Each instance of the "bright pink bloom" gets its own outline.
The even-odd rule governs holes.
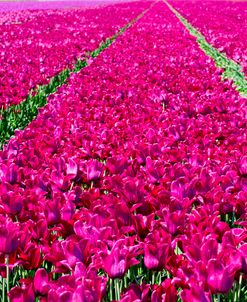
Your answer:
[[[111,250],[105,254],[105,252],[102,256],[102,265],[104,269],[110,278],[122,278],[125,274],[129,268],[130,266],[138,264],[140,262],[134,257],[138,255],[137,251],[133,247],[129,247],[125,245],[125,240],[121,239],[117,241],[116,241],[113,246]]]
[[[183,302],[211,302],[211,299],[209,294],[204,292],[201,288],[195,285],[193,285],[191,289],[186,289],[181,292],[181,297]]]
[[[95,160],[91,160],[86,163],[87,173],[87,180],[90,181],[98,180],[100,177],[104,169],[104,166],[99,161]]]
[[[38,269],[35,274],[34,279],[34,289],[35,293],[41,295],[45,295],[48,293],[49,287],[49,278],[48,274],[45,269]]]
[[[226,293],[230,290],[233,285],[234,278],[234,274],[229,270],[229,268],[224,266],[220,261],[221,260],[211,259],[208,264],[208,275],[207,282],[210,288],[213,293]]]
[[[20,232],[18,224],[12,222],[8,220],[5,222],[2,221],[0,225],[0,254],[4,254],[4,255],[13,253],[14,252],[17,250],[19,243],[19,232]]]

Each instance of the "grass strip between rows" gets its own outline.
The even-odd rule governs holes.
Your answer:
[[[247,82],[241,66],[232,60],[227,58],[225,54],[221,53],[218,49],[214,48],[211,44],[207,42],[204,36],[184,18],[180,13],[165,0],[163,0],[171,10],[185,26],[191,34],[197,38],[197,42],[202,50],[210,57],[214,60],[217,67],[224,69],[222,76],[223,80],[228,79],[233,80],[233,83],[237,90],[243,97],[247,97]]]
[[[13,105],[5,109],[0,109],[0,149],[2,149],[4,145],[14,134],[15,130],[20,129],[24,129],[38,114],[38,108],[42,107],[47,103],[47,99],[49,95],[56,92],[58,87],[62,86],[70,76],[71,73],[75,73],[88,66],[88,59],[97,57],[101,52],[107,48],[124,32],[148,12],[157,2],[157,1],[150,5],[150,7],[145,10],[135,18],[133,19],[123,27],[114,35],[108,38],[100,44],[98,48],[86,54],[86,58],[82,60],[78,59],[75,64],[73,69],[65,69],[55,76],[51,78],[48,84],[40,86],[35,91],[31,91],[25,100],[17,105]]]

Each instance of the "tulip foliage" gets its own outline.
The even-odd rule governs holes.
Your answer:
[[[24,301],[71,301],[88,302],[111,301],[182,302],[243,301],[246,297],[247,257],[247,239],[246,208],[247,188],[246,99],[241,97],[232,86],[232,81],[221,81],[222,70],[216,68],[213,61],[205,55],[180,21],[170,10],[164,2],[159,1],[141,18],[117,38],[113,44],[90,61],[89,66],[71,75],[67,82],[49,97],[47,104],[39,110],[38,116],[23,130],[19,130],[0,153],[0,265],[2,299],[15,302]],[[145,1],[131,7],[134,15],[148,7]]]

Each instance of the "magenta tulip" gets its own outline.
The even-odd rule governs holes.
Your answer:
[[[5,255],[6,254],[10,254],[16,251],[18,247],[19,243],[19,228],[17,224],[10,221],[6,221],[5,224],[1,224],[0,227],[0,253]]]
[[[201,288],[195,285],[192,285],[194,286],[190,289],[186,289],[181,292],[181,297],[183,302],[211,302],[211,300],[209,294],[205,293]]]
[[[221,260],[211,259],[208,264],[208,275],[207,282],[210,288],[213,293],[226,293],[230,290],[233,285],[234,277],[233,273],[226,267],[219,261]]]
[[[36,271],[34,278],[34,290],[37,294],[41,295],[45,295],[48,293],[49,287],[49,278],[48,274],[45,269],[43,269],[41,268]]]

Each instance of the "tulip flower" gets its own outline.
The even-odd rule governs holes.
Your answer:
[[[240,167],[239,169],[242,176],[246,176],[247,174],[247,156],[243,156],[245,157],[242,157],[240,163]]]
[[[191,6],[184,2],[174,4],[175,8],[179,10],[186,19],[190,22],[201,32],[202,32],[208,42],[220,51],[225,53],[227,57],[234,60],[243,67],[245,74],[247,70],[246,67],[246,33],[244,27],[245,17],[244,13],[245,5],[244,3],[239,3],[236,5],[231,5],[229,2],[226,6],[222,3],[216,2],[208,3],[204,3],[200,7],[199,3],[194,3]],[[232,14],[235,13],[237,17],[236,19],[232,20]]]
[[[103,268],[106,272],[110,278],[122,278],[125,274],[129,268],[130,266],[138,264],[139,262],[135,257],[137,254],[134,249],[132,252],[131,249],[124,245],[124,240],[119,239],[121,240],[116,241],[111,250],[111,251],[102,254],[102,264]]]
[[[41,295],[45,295],[48,293],[49,287],[49,278],[47,273],[45,269],[38,269],[35,274],[34,279],[34,290],[37,294]]]
[[[221,260],[211,259],[208,264],[208,275],[207,282],[209,286],[213,293],[227,293],[231,288],[233,286],[234,276],[231,272],[228,267],[224,267],[224,265],[219,261]]]
[[[150,6],[150,0],[109,5],[88,10],[31,11],[26,13],[0,14],[2,35],[0,50],[0,107],[20,103],[30,90],[32,96],[17,110],[13,107],[8,122],[4,122],[4,113],[0,120],[1,125],[6,125],[15,131],[17,115],[22,125],[0,152],[0,274],[10,280],[10,298],[16,301],[100,301],[109,298],[126,301],[176,301],[180,294],[182,301],[211,301],[211,294],[228,294],[234,282],[239,280],[238,287],[242,296],[241,278],[247,270],[246,257],[246,187],[246,99],[240,96],[230,81],[221,81],[222,70],[218,69],[213,61],[199,49],[196,41],[163,1],[159,1]],[[147,11],[109,46],[105,48],[112,39],[101,45],[102,52],[97,56],[99,49],[93,52],[93,59],[88,58],[90,52],[100,44],[101,39],[114,35],[120,28],[149,7]],[[55,79],[51,80],[49,87],[41,88],[42,96],[33,88],[49,82],[51,77],[56,74],[61,77],[60,70],[71,68],[65,86]],[[75,73],[71,71],[78,56],[91,64],[86,68],[80,69],[84,62],[76,62]],[[36,101],[46,103],[36,114]],[[29,121],[29,108],[35,114],[33,121]],[[113,283],[117,285],[113,295]],[[181,2],[178,7],[187,6]],[[120,292],[121,284],[125,288]]]
[[[32,280],[28,279],[26,279],[21,282],[23,284],[22,287],[14,287],[10,290],[9,297],[10,295],[10,300],[16,302],[31,302],[35,300],[35,294],[33,288]]]
[[[149,301],[149,297],[150,285],[148,285],[144,283],[142,283],[139,287],[137,284],[133,284],[131,285],[126,289],[125,289],[122,297],[120,301],[123,302],[131,301],[140,302],[145,302]]]
[[[156,230],[152,232],[148,237],[147,235],[146,241],[144,244],[144,263],[146,267],[150,270],[161,270],[165,268],[170,256],[171,256],[171,247],[170,236],[165,232],[161,229],[158,231]]]
[[[87,180],[90,181],[98,180],[100,177],[103,171],[103,165],[99,162],[96,160],[92,160],[94,161],[88,161],[86,165],[87,169]]]
[[[186,289],[181,292],[181,297],[183,302],[211,302],[211,299],[209,298],[209,294],[204,292],[201,288],[195,285],[192,285],[194,286],[190,289]]]
[[[166,279],[165,281],[160,284],[162,285],[156,285],[154,286],[154,290],[151,297],[151,301],[154,302],[160,302],[158,301],[166,302],[170,301],[173,302],[177,302],[178,299],[177,294],[177,290],[171,280],[172,279]]]
[[[1,221],[0,230],[0,253],[6,255],[10,254],[16,251],[19,245],[19,228],[18,224],[12,222],[8,220],[3,224]]]

